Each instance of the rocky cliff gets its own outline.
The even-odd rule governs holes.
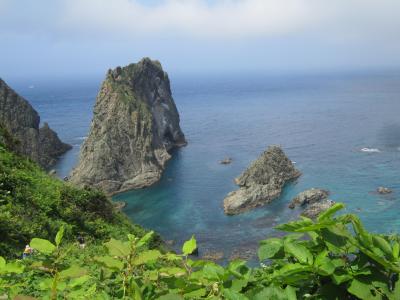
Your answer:
[[[139,62],[122,68],[118,67],[113,70],[109,70],[97,96],[90,132],[81,149],[80,159],[78,164],[71,174],[71,181],[77,184],[95,186],[110,194],[126,190],[145,187],[157,182],[160,178],[166,163],[171,156],[170,152],[173,148],[185,145],[186,141],[179,124],[179,115],[172,97],[168,75],[163,70],[159,62],[144,58]]]
[[[241,188],[228,194],[224,201],[224,210],[226,214],[237,214],[268,203],[280,196],[283,187],[285,183],[301,175],[299,171],[295,169],[294,165],[287,157],[281,148],[277,146],[271,146],[255,161],[251,165],[245,172],[235,179],[235,183]]]
[[[45,123],[43,127],[39,128],[40,122],[40,118],[38,114],[30,104],[13,90],[0,78],[0,124],[11,133],[16,140],[15,150],[19,153],[27,156],[39,163],[42,167],[47,168],[54,164],[59,156],[71,148],[71,146],[60,141],[56,133]]]

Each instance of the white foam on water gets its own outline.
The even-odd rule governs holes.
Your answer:
[[[363,152],[372,153],[377,153],[382,152],[377,148],[363,148],[359,151]]]

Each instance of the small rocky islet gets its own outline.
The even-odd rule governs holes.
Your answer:
[[[277,146],[270,146],[267,150],[244,171],[240,176],[235,179],[235,183],[239,186],[239,189],[228,194],[224,200],[224,212],[229,215],[235,215],[269,203],[280,196],[283,188],[286,183],[297,178],[302,174],[294,166],[293,162],[287,157],[281,147]]]
[[[331,194],[328,190],[316,188],[311,188],[300,193],[295,197],[292,200],[288,207],[292,209],[298,206],[304,209],[301,215],[309,218],[314,219],[322,212],[328,209],[336,203],[327,197]]]

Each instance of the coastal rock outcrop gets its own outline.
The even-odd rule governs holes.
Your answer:
[[[303,206],[315,203],[327,198],[329,195],[329,191],[321,189],[313,188],[310,189],[302,192],[297,195],[291,202],[288,207],[293,209],[297,206]]]
[[[80,159],[78,164],[71,174],[70,181],[79,185],[90,185],[101,189],[107,193],[112,194],[131,189],[142,188],[153,184],[159,180],[166,163],[171,157],[170,151],[174,148],[186,145],[186,141],[180,127],[180,121],[178,112],[171,94],[170,84],[168,76],[163,70],[159,62],[144,58],[140,62],[123,67],[118,67],[113,70],[109,70],[97,96],[93,117],[89,134],[81,148]]]
[[[322,212],[326,210],[336,203],[328,198],[329,194],[330,194],[328,190],[312,188],[298,194],[291,202],[288,207],[293,209],[297,206],[304,208],[304,209],[301,215],[314,219]]]
[[[291,160],[285,154],[279,146],[270,146],[259,158],[252,163],[248,169],[243,172],[240,176],[235,179],[235,183],[241,188],[228,194],[224,201],[224,213],[231,215],[241,213],[262,205],[269,203],[276,198],[280,196],[283,187],[287,182],[300,176],[301,174],[294,166]]]
[[[13,135],[16,141],[15,146],[15,151],[20,154],[27,156],[38,163],[44,168],[48,168],[54,164],[59,156],[73,147],[62,142],[54,131],[45,123],[43,127],[39,128],[40,122],[40,118],[35,109],[31,106],[27,100],[20,96],[0,78],[0,124]]]

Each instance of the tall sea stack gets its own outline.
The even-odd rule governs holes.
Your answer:
[[[179,124],[179,115],[171,94],[170,84],[168,76],[163,70],[159,62],[144,58],[140,62],[123,67],[118,67],[113,70],[109,70],[99,92],[94,109],[94,113],[89,134],[82,146],[79,163],[71,174],[71,182],[81,185],[90,185],[101,189],[107,193],[112,194],[126,190],[146,187],[158,181],[167,161],[171,158],[170,150],[185,145],[186,141]]]
[[[13,90],[0,78],[0,124],[11,133],[16,141],[15,150],[20,154],[27,156],[41,165],[42,167],[47,168],[51,166],[55,163],[57,158],[71,148],[71,146],[62,142],[54,131],[45,123],[43,127],[39,128],[40,122],[40,118],[38,114],[28,101],[21,97]]]

